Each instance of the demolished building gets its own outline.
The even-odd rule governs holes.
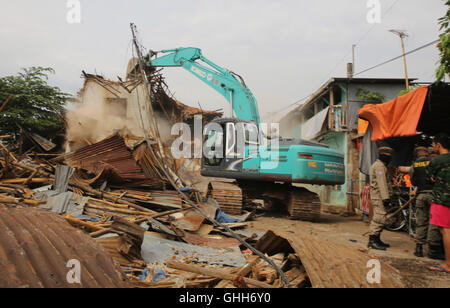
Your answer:
[[[114,81],[106,79],[102,76],[87,73],[83,72],[84,83],[83,87],[79,92],[79,98],[74,110],[69,111],[67,115],[68,126],[67,130],[68,152],[99,141],[120,130],[125,130],[137,137],[142,137],[150,130],[151,116],[145,92],[145,86],[143,81],[128,74],[129,78],[125,81]],[[155,73],[150,76],[152,103],[152,107],[155,114],[163,142],[169,142],[171,138],[171,127],[176,123],[185,123],[193,125],[195,115],[201,115],[204,124],[222,115],[219,111],[209,111],[185,105],[172,97],[161,73]]]
[[[181,121],[191,123],[195,115],[202,114],[204,121],[208,122],[221,114],[185,106],[169,96],[161,74],[154,72],[144,77],[141,71],[140,77],[133,79],[129,73],[126,81],[110,81],[100,76],[84,73],[85,83],[80,95],[80,105],[67,115],[67,152],[51,160],[18,158],[6,148],[2,148],[0,190],[0,225],[13,206],[23,211],[49,211],[64,218],[57,217],[62,226],[55,230],[41,230],[29,225],[27,230],[0,228],[0,271],[5,282],[12,276],[18,286],[26,285],[13,270],[22,268],[9,249],[13,238],[32,238],[31,243],[46,243],[47,238],[55,239],[58,230],[68,234],[66,243],[57,242],[63,248],[77,252],[76,257],[88,267],[107,266],[112,280],[107,284],[96,284],[97,274],[81,286],[125,286],[158,288],[245,287],[271,288],[276,287],[372,287],[366,283],[366,266],[369,256],[353,248],[335,246],[308,238],[298,240],[268,232],[263,236],[236,231],[246,227],[250,212],[240,216],[225,215],[215,200],[188,186],[180,170],[181,163],[169,155],[170,137],[164,138],[164,123],[171,124]],[[59,274],[65,265],[40,263],[52,250],[41,253],[40,245],[24,246],[23,258],[17,259],[23,265],[29,259],[46,266],[40,276]],[[378,287],[403,287],[397,271],[383,263],[389,275]],[[83,247],[78,248],[70,234],[79,230],[90,237],[76,243]],[[101,251],[96,255],[90,250],[85,251],[83,246],[93,247]],[[54,286],[50,283],[40,283],[44,286]],[[147,94],[146,83],[151,84]],[[16,210],[13,215],[21,216]],[[334,279],[328,279],[331,272]],[[320,249],[321,254],[313,254]]]

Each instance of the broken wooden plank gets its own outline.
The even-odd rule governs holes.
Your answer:
[[[114,230],[125,233],[129,235],[135,239],[138,242],[139,248],[144,238],[145,229],[133,223],[128,222],[127,220],[118,216],[115,216],[111,228]]]
[[[84,227],[85,227],[92,230],[99,231],[103,230],[105,229],[89,222],[86,222],[75,218],[71,215],[67,215],[65,218],[69,223]]]
[[[197,265],[181,263],[172,261],[166,261],[166,266],[173,268],[196,273],[209,276],[227,280],[234,281],[242,276],[237,275],[228,273],[221,270],[209,268],[202,267]],[[263,282],[248,278],[242,277],[246,284],[253,285],[260,288],[273,288],[273,286],[269,284]]]
[[[222,237],[217,238],[205,236],[203,236],[182,231],[184,235],[183,236],[183,240],[190,244],[195,245],[214,248],[227,248],[238,247],[242,244],[234,238]]]
[[[43,184],[48,183],[52,183],[53,179],[49,178],[34,178],[30,179],[26,178],[20,178],[18,179],[14,179],[0,180],[0,184],[23,184],[28,182],[29,183],[39,183]]]

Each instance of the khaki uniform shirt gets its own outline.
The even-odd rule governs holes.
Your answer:
[[[388,178],[387,168],[380,160],[376,160],[374,164],[371,166],[370,171],[371,200],[385,200],[390,198],[393,192],[392,186]]]

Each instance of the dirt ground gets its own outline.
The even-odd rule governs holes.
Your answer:
[[[251,231],[266,230],[280,231],[290,233],[294,236],[296,235],[307,234],[317,236],[324,240],[338,244],[352,246],[361,250],[366,250],[369,255],[377,257],[389,264],[398,270],[402,276],[404,284],[409,288],[450,288],[450,274],[432,272],[428,270],[429,266],[435,265],[441,262],[426,258],[418,258],[413,255],[415,248],[414,240],[405,232],[395,232],[383,231],[381,239],[392,246],[387,251],[367,250],[368,236],[369,227],[359,216],[345,217],[339,215],[323,213],[319,222],[315,223],[299,221],[295,221],[284,218],[282,214],[268,214],[258,217],[252,222],[247,230]]]

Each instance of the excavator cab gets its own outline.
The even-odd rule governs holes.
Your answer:
[[[244,161],[249,160],[250,148],[258,148],[259,140],[258,128],[254,122],[233,118],[220,119],[215,120],[208,124],[205,129],[205,136],[203,145],[202,176],[208,176],[239,179],[243,177],[248,178],[248,175],[243,174],[243,169]]]

